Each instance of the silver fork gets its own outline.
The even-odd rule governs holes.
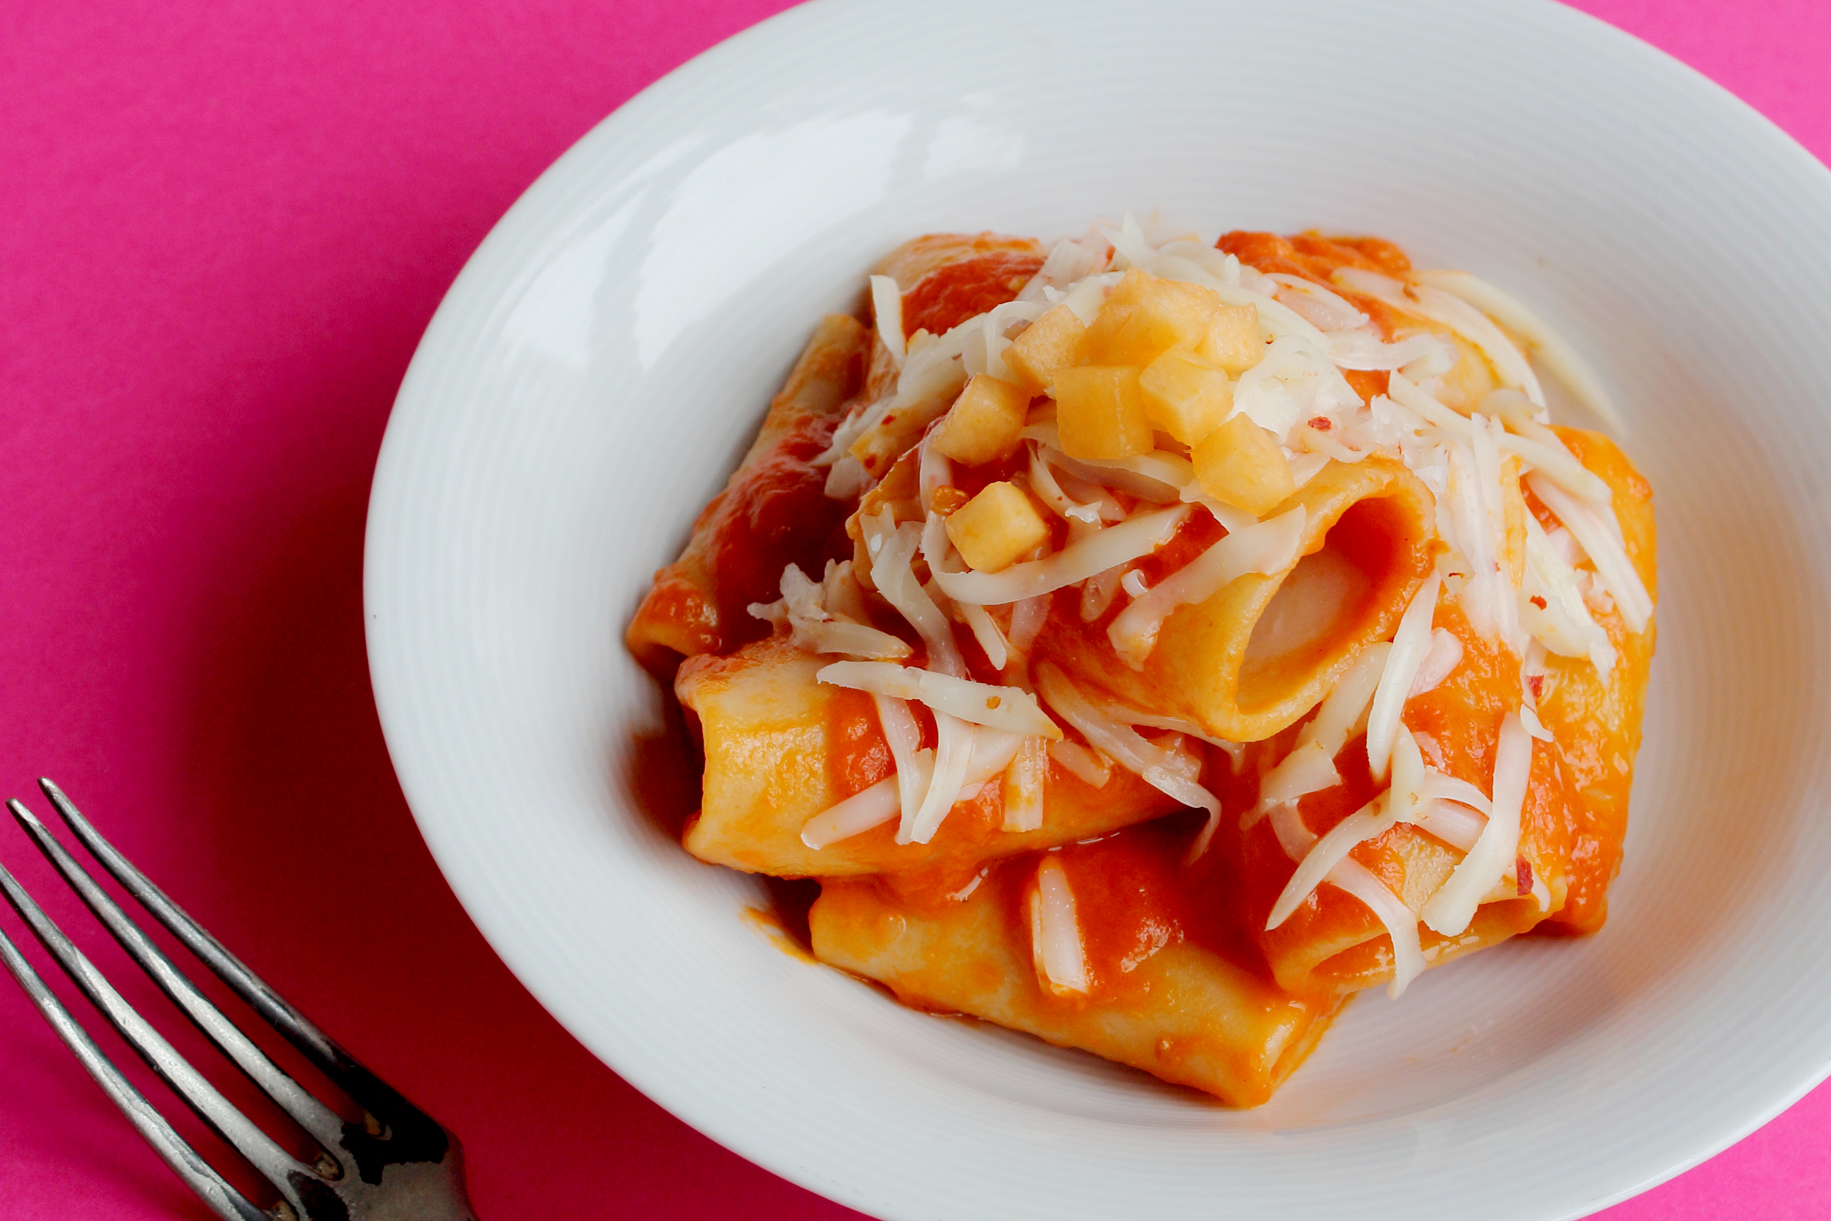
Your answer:
[[[351,1057],[237,960],[101,837],[50,780],[39,780],[45,795],[90,854],[163,926],[365,1112],[359,1122],[349,1123],[293,1080],[211,1003],[143,933],[42,823],[17,799],[6,803],[16,819],[102,924],[198,1029],[315,1141],[321,1152],[313,1165],[301,1162],[240,1112],[145,1022],[35,903],[5,868],[0,866],[0,890],[63,970],[149,1066],[194,1112],[272,1184],[281,1199],[269,1209],[258,1208],[203,1160],[104,1055],[2,931],[0,958],[84,1067],[170,1167],[223,1219],[243,1221],[476,1221],[465,1190],[459,1141]]]

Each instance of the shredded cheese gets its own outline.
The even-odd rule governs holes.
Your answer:
[[[1061,737],[1061,729],[1039,708],[1035,696],[1017,687],[992,685],[933,671],[886,662],[842,661],[826,666],[815,675],[820,682],[921,703],[938,712],[975,724],[1052,739]]]
[[[1305,506],[1299,505],[1272,519],[1226,535],[1196,558],[1131,603],[1109,624],[1107,634],[1118,656],[1134,669],[1141,669],[1156,642],[1164,622],[1179,606],[1199,603],[1219,593],[1234,580],[1250,573],[1273,574],[1290,568],[1298,558],[1306,515]]]
[[[1002,605],[1047,594],[1145,556],[1167,541],[1191,510],[1185,506],[1134,515],[1126,521],[1079,540],[1042,559],[1017,563],[997,573],[933,571],[935,583],[958,604]]]
[[[808,848],[818,850],[898,818],[900,808],[898,775],[891,775],[816,815],[805,824],[800,838]],[[955,802],[973,799],[982,785],[1009,766],[1023,739],[994,729],[975,732],[972,758],[960,789],[954,795]],[[914,753],[911,767],[921,791],[927,790],[934,752],[925,748]]]
[[[894,278],[882,275],[871,275],[870,290],[878,335],[890,353],[895,366],[900,371],[904,366],[907,355],[900,290]]]
[[[1007,832],[1018,833],[1040,830],[1044,822],[1046,782],[1048,763],[1045,738],[1026,736],[1006,770],[1003,783],[1003,808],[1002,829]]]
[[[1034,889],[1028,897],[1034,963],[1038,978],[1045,989],[1058,995],[1084,995],[1090,991],[1090,983],[1072,889],[1058,855],[1051,853],[1044,856],[1037,870]]]
[[[1397,628],[1369,711],[1367,735],[1367,745],[1371,774],[1375,781],[1383,779],[1396,737],[1401,734],[1400,717],[1421,665],[1431,645],[1432,621],[1441,584],[1441,578],[1433,572],[1412,598]]]
[[[1509,712],[1503,721],[1497,746],[1491,806],[1482,834],[1448,879],[1424,905],[1422,916],[1427,925],[1443,936],[1458,936],[1466,929],[1482,899],[1505,869],[1512,868],[1517,855],[1521,816],[1531,764],[1532,740],[1517,712]]]
[[[1579,353],[1537,315],[1516,298],[1465,271],[1428,269],[1411,273],[1417,282],[1454,294],[1494,319],[1522,338],[1544,364],[1567,388],[1607,426],[1625,436],[1626,424],[1597,375]]]
[[[1528,484],[1582,547],[1631,631],[1642,633],[1652,614],[1652,600],[1618,537],[1619,525],[1613,514],[1601,515],[1534,471]]]

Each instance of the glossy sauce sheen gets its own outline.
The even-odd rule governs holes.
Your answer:
[[[830,443],[835,421],[807,418],[797,423],[769,455],[752,464],[708,511],[716,514],[714,554],[719,614],[724,630],[724,651],[770,634],[770,624],[747,613],[749,604],[777,600],[783,568],[794,562],[812,579],[819,580],[828,559],[843,559],[851,550],[844,533],[848,504],[824,495],[826,471],[810,464]]]

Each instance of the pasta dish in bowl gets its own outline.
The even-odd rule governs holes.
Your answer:
[[[808,918],[812,953],[923,1008],[971,1014],[1249,1105],[1264,1102],[1315,1045],[1347,994],[1382,984],[1395,999],[1422,970],[1525,932],[1594,932],[1618,868],[1655,632],[1652,490],[1605,434],[1552,426],[1528,348],[1607,418],[1613,411],[1581,359],[1515,300],[1463,272],[1421,271],[1383,240],[1229,232],[1216,241],[1147,237],[1131,219],[1054,245],[992,235],[930,235],[899,246],[870,277],[869,324],[834,314],[818,326],[735,474],[700,515],[684,554],[660,572],[627,631],[629,647],[671,682],[704,753],[703,796],[683,841],[703,861],[821,884]]]

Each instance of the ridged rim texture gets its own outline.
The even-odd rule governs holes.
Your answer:
[[[770,21],[685,66],[599,125],[528,190],[467,265],[428,330],[398,396],[372,491],[365,576],[371,668],[382,722],[405,794],[446,877],[493,946],[556,1017],[624,1077],[719,1142],[812,1189],[885,1218],[1338,1217],[1573,1218],[1653,1184],[1747,1133],[1831,1070],[1831,864],[1826,721],[1831,419],[1819,404],[1831,373],[1831,179],[1805,152],[1705,80],[1623,35],[1550,3],[1286,0],[1278,4],[823,0]],[[1660,535],[1660,640],[1627,854],[1608,929],[1585,941],[1516,943],[1426,976],[1400,1003],[1362,997],[1272,1105],[1235,1113],[1084,1056],[991,1029],[908,1013],[859,983],[790,957],[743,910],[764,896],[754,880],[691,862],[664,828],[693,798],[657,688],[623,653],[619,635],[643,588],[725,476],[819,312],[855,305],[864,268],[904,236],[943,228],[1063,234],[1132,208],[1219,229],[1316,227],[1388,235],[1426,264],[1467,268],[1518,294],[1597,365],[1633,425],[1626,445],[1655,486]]]

